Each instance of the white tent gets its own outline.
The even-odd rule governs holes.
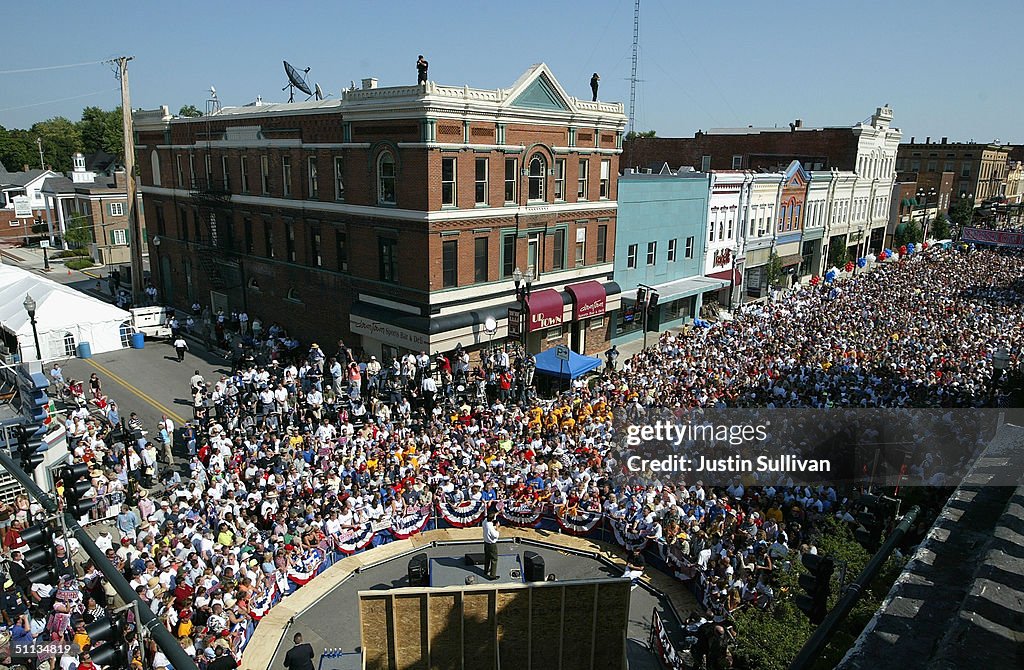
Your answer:
[[[0,322],[6,343],[16,345],[15,353],[19,353],[23,360],[36,360],[36,352],[31,322],[23,304],[27,294],[36,302],[36,326],[43,361],[75,356],[79,343],[88,342],[93,353],[100,353],[126,348],[131,331],[131,314],[126,311],[29,271],[9,265],[0,265]]]

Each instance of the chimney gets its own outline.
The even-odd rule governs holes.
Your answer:
[[[941,144],[943,144],[943,145],[947,144],[948,138],[946,137],[942,137],[941,140]]]
[[[364,90],[373,89],[377,88],[378,80],[375,78],[369,77],[371,78],[362,78],[362,89]]]
[[[114,172],[115,188],[120,189],[126,189],[126,172],[122,169]]]
[[[29,171],[30,167],[28,164],[23,164],[23,170],[21,171],[25,172]]]

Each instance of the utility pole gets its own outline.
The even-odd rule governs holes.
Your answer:
[[[131,108],[128,75],[128,62],[133,60],[134,56],[122,56],[112,60],[118,67],[117,75],[121,85],[121,97],[124,143],[124,157],[126,176],[127,205],[126,212],[130,228],[130,243],[133,304],[138,305],[143,303],[144,291],[143,260],[142,248],[143,244],[143,232],[138,215],[135,174],[135,151],[132,112]]]
[[[37,144],[39,153],[40,161],[40,168],[45,170],[44,157],[42,146],[42,142],[41,137],[37,137]]]

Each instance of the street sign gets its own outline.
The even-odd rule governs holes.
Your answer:
[[[44,249],[49,248],[49,241],[47,240],[40,240],[39,245],[40,248]]]
[[[26,196],[14,196],[13,201],[16,218],[30,218],[34,215],[32,213],[31,200]]]
[[[570,351],[568,347],[564,345],[558,345],[555,349],[556,358],[562,361],[569,361]]]
[[[521,339],[523,331],[523,311],[519,308],[508,308],[508,333],[509,337],[517,340]]]

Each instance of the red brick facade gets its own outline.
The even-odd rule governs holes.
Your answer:
[[[410,349],[479,345],[484,316],[495,316],[504,332],[505,303],[515,301],[511,267],[526,267],[532,236],[536,239],[538,287],[561,289],[577,281],[608,278],[614,245],[616,180],[620,139],[625,120],[620,105],[605,104],[600,127],[578,123],[588,115],[509,108],[485,122],[479,110],[470,120],[425,112],[432,84],[357,92],[363,98],[398,96],[412,108],[407,119],[338,101],[234,110],[206,118],[147,122],[137,116],[138,156],[150,237],[161,236],[154,275],[169,301],[180,306],[193,302],[245,311],[269,323],[277,321],[307,340],[366,342],[366,331],[352,332],[349,316],[357,302],[363,318],[395,331],[374,344]],[[477,201],[478,161],[486,161],[485,203]],[[580,160],[588,166],[585,196],[578,199]],[[455,265],[445,268],[445,242],[456,242]],[[608,340],[594,341],[590,330],[580,347],[595,352]],[[535,156],[542,160],[538,175],[525,174]],[[315,189],[310,188],[310,159],[315,159]],[[604,237],[604,258],[599,260],[598,227]],[[485,239],[486,255],[478,254],[477,239]],[[153,151],[158,156],[159,179],[153,173]],[[515,170],[506,176],[506,160],[515,160]],[[336,185],[336,165],[340,168],[343,192]],[[511,180],[511,199],[506,199],[506,179]],[[551,78],[544,66],[534,76]],[[445,203],[453,184],[455,202]],[[577,234],[583,255],[577,264]]]

